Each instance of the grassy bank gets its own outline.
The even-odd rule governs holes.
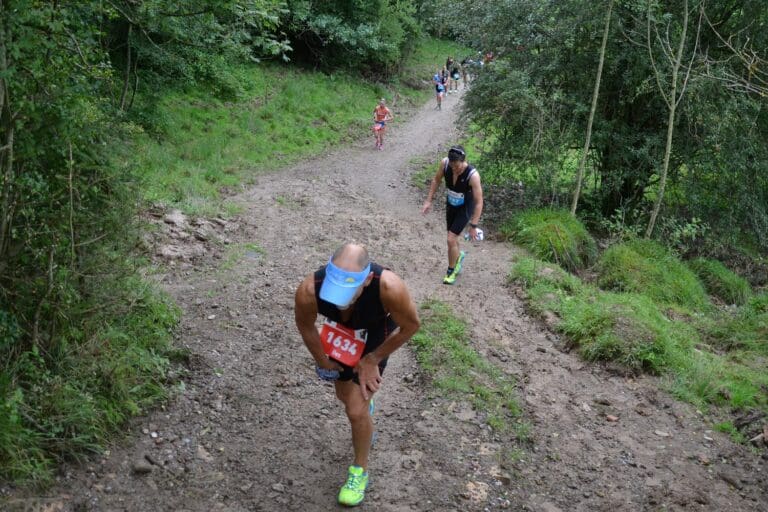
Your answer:
[[[370,135],[371,113],[379,97],[384,97],[396,115],[401,116],[430,97],[432,90],[429,81],[436,66],[442,65],[448,55],[460,55],[469,51],[452,43],[426,39],[412,53],[399,75],[386,83],[369,83],[344,73],[327,74],[276,64],[242,66],[233,71],[239,78],[242,90],[238,98],[227,100],[217,99],[207,90],[169,91],[160,95],[152,124],[156,132],[148,133],[139,130],[130,145],[130,157],[125,164],[137,167],[146,200],[180,208],[189,214],[208,214],[226,212],[225,198],[228,192],[242,185],[252,183],[259,176],[321,152],[334,145]]]
[[[764,307],[765,298],[757,298],[736,312],[726,312],[710,309],[696,311],[654,300],[653,296],[632,291],[614,292],[603,290],[570,274],[555,264],[524,256],[514,264],[508,279],[525,288],[530,309],[544,316],[557,319],[551,327],[565,336],[586,360],[614,362],[624,366],[629,373],[648,373],[661,376],[668,390],[676,396],[705,410],[714,406],[723,406],[725,411],[738,412],[753,409],[768,411],[768,373],[765,369],[768,355],[768,317]]]
[[[607,362],[622,367],[629,374],[647,373],[659,376],[674,395],[703,409],[720,406],[726,414],[758,409],[768,413],[768,370],[768,294],[754,294],[746,281],[717,261],[698,259],[686,264],[671,250],[656,242],[632,238],[607,247],[591,268],[584,265],[596,258],[596,245],[582,223],[565,211],[529,210],[515,215],[502,225],[502,232],[526,249],[533,256],[517,258],[508,279],[524,289],[530,309],[546,320],[551,328],[563,334],[571,345],[587,360]],[[739,439],[746,437],[757,426],[743,425]],[[590,258],[579,258],[585,239],[589,248]]]

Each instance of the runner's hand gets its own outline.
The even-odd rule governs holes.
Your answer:
[[[426,214],[429,210],[432,204],[431,201],[425,201],[422,208],[422,214]]]
[[[364,400],[369,400],[371,396],[378,391],[382,381],[378,365],[373,358],[366,356],[359,361],[354,370],[358,375],[361,390]]]

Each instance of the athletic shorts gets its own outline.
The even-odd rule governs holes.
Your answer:
[[[367,339],[365,348],[363,352],[363,356],[373,351],[381,345],[384,341],[398,326],[390,316],[388,316],[381,327],[376,330],[368,330],[367,335]],[[351,380],[359,384],[358,376],[353,370],[353,368],[340,363],[343,369],[340,373],[339,381],[347,381]],[[386,358],[379,362],[379,371],[382,376],[387,365],[388,359]]]
[[[446,205],[446,216],[447,230],[459,236],[470,219],[469,207],[467,208],[466,204],[459,207],[453,207],[449,205]]]

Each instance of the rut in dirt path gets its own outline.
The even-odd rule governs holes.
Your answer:
[[[377,402],[378,441],[371,458],[372,486],[360,510],[383,511],[522,510],[538,511],[763,510],[768,501],[764,466],[759,457],[713,432],[694,410],[656,391],[656,380],[618,377],[556,349],[558,340],[527,315],[514,290],[505,284],[514,248],[491,241],[469,245],[465,271],[453,288],[440,284],[446,262],[443,209],[424,217],[418,212],[422,197],[409,185],[412,159],[437,159],[456,138],[458,95],[450,95],[439,113],[428,104],[407,121],[391,122],[384,152],[374,151],[372,138],[266,177],[236,199],[246,212],[223,234],[241,257],[233,265],[203,261],[187,271],[169,271],[162,282],[184,308],[180,343],[192,350],[192,367],[184,391],[163,409],[134,424],[129,441],[102,459],[68,471],[49,501],[64,510],[317,511],[336,510],[335,497],[351,458],[349,427],[331,388],[316,379],[311,360],[293,324],[293,292],[302,278],[324,263],[341,240],[365,242],[374,258],[403,277],[418,303],[431,297],[450,304],[471,326],[473,348],[519,382],[519,393],[532,429],[532,445],[515,458],[508,455],[518,444],[489,430],[482,413],[463,403],[435,396],[423,379],[409,349],[401,349],[391,358]],[[617,415],[619,422],[607,422],[607,415]]]

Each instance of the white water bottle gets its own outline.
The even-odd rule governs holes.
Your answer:
[[[476,228],[477,237],[476,239],[477,241],[481,241],[484,239],[484,235],[483,231],[479,228]],[[464,239],[466,240],[470,240],[471,238],[469,231],[466,231],[464,235]]]

